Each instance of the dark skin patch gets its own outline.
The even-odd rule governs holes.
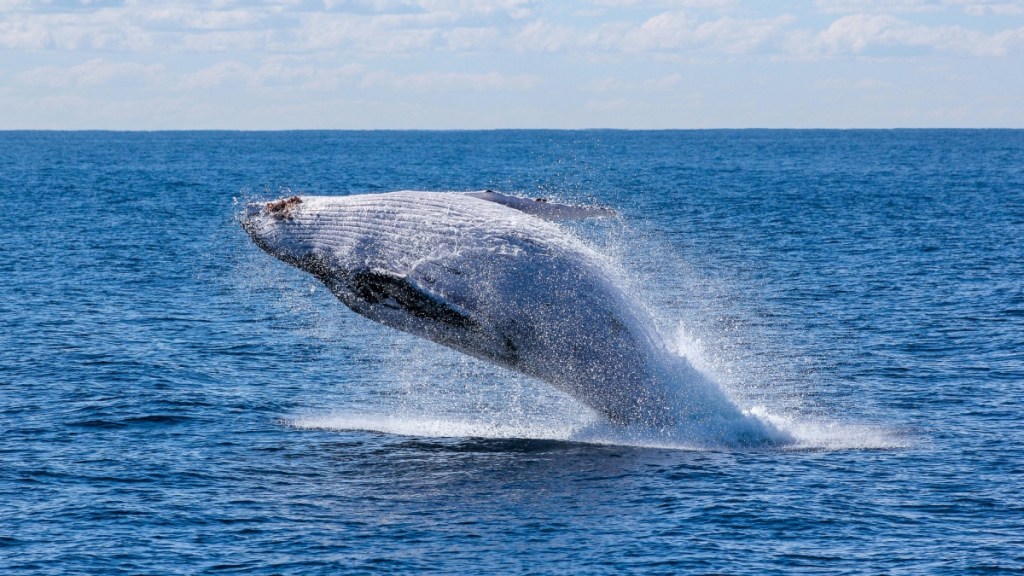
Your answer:
[[[279,219],[289,219],[291,216],[291,211],[294,207],[302,202],[301,197],[294,195],[290,197],[267,203],[265,207],[266,213]]]
[[[429,296],[402,276],[388,274],[372,270],[358,270],[351,275],[349,281],[352,291],[361,299],[371,304],[389,305],[386,301],[390,300],[414,316],[439,322],[464,329],[477,327],[477,322]]]
[[[334,295],[355,312],[401,330],[408,330],[407,326],[388,324],[370,311],[368,307],[380,306],[404,311],[414,317],[430,321],[456,329],[467,337],[491,338],[489,331],[474,318],[450,306],[441,299],[435,297],[418,285],[401,275],[381,270],[365,268],[349,271],[343,274],[333,274],[328,266],[317,258],[307,257],[299,266],[315,275],[329,287]],[[518,348],[512,338],[501,334],[496,334],[501,340],[501,349],[486,355],[487,359],[513,368],[519,364]],[[438,332],[430,338],[472,355],[478,354],[457,344],[460,339]]]

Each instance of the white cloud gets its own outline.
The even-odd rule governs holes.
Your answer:
[[[783,15],[772,19],[749,20],[739,20],[727,17],[715,21],[703,23],[695,30],[695,37],[698,41],[714,47],[726,53],[739,54],[756,52],[775,42],[781,42],[787,34],[786,27],[795,22],[795,18],[789,15]]]
[[[929,12],[943,9],[942,5],[934,0],[816,0],[815,4],[819,11],[826,13],[882,13],[886,14],[897,13]]]
[[[534,2],[530,0],[489,0],[485,1],[471,0],[372,0],[368,1],[350,0],[325,0],[325,6],[330,10],[340,10],[353,13],[372,14],[388,14],[406,17],[411,16],[415,18],[433,15],[444,15],[449,18],[454,17],[461,20],[471,19],[502,18],[520,19],[530,17],[534,12]]]
[[[514,48],[520,51],[559,52],[577,45],[579,34],[577,30],[569,26],[556,25],[544,19],[540,19],[527,24],[518,31],[513,42]]]
[[[83,63],[67,68],[49,66],[39,67],[20,73],[16,77],[20,83],[32,86],[55,87],[95,87],[115,83],[122,85],[129,82],[151,84],[167,72],[162,65],[146,65],[128,62],[113,62],[102,59],[93,59]]]
[[[695,22],[686,16],[683,11],[662,13],[649,19],[638,27],[628,31],[622,40],[622,47],[629,52],[641,52],[651,50],[677,49],[688,43],[692,38]]]
[[[965,13],[972,16],[985,16],[989,15],[1000,16],[1019,16],[1024,15],[1024,4],[1019,2],[1015,3],[1001,2],[986,2],[974,0],[961,0],[953,2],[960,5]]]
[[[308,91],[332,91],[346,86],[351,87],[356,86],[366,74],[366,67],[361,64],[347,64],[339,66],[328,66],[324,67],[308,65],[297,65],[293,62],[280,60],[266,62],[254,71],[252,83],[261,87],[283,86],[293,89]]]
[[[386,72],[373,72],[365,75],[360,85],[364,89],[383,87],[388,89],[407,90],[419,92],[476,91],[508,90],[523,91],[531,90],[541,84],[541,78],[531,75],[505,75],[495,72],[479,74],[450,72],[433,72],[402,75]]]
[[[310,10],[297,3],[246,4],[238,5],[194,2],[130,3],[114,7],[81,7],[67,11],[42,10],[39,5],[12,4],[7,0],[10,11],[0,22],[0,48],[20,50],[110,50],[146,52],[275,50],[279,51],[353,49],[385,53],[415,51],[426,49],[472,50],[491,45],[502,35],[499,28],[511,26],[532,14],[531,3],[520,0],[481,2],[465,0],[420,0],[416,2],[327,2],[328,10]]]
[[[487,116],[515,117],[503,109],[462,110],[454,101],[470,107],[471,98],[455,99],[452,92],[512,92],[520,124],[542,125],[530,119],[562,105],[553,123],[560,125],[603,117],[595,112],[617,110],[616,122],[648,117],[638,124],[655,125],[667,107],[707,125],[708,116],[680,112],[700,105],[720,111],[743,104],[747,86],[774,86],[772,95],[783,109],[828,77],[849,78],[833,85],[833,95],[892,96],[911,90],[901,75],[922,75],[910,102],[943,92],[982,93],[972,75],[991,79],[988,94],[1013,111],[1019,103],[1015,64],[1024,54],[1024,0],[818,0],[814,3],[771,3],[752,0],[578,0],[557,3],[532,0],[157,0],[56,1],[0,0],[0,68],[9,101],[39,107],[42,96],[83,95],[84,101],[133,103],[141,119],[147,113],[144,102],[164,97],[168,107],[180,105],[175,121],[195,126],[188,115],[205,109],[204,123],[227,109],[241,121],[287,126],[287,118],[261,120],[259,111],[282,110],[305,115],[307,125],[317,125],[321,118],[301,112],[317,102],[362,102],[360,111],[384,111],[387,121],[352,112],[345,121],[401,123],[418,115],[395,115],[396,110],[430,110],[435,123],[497,125]],[[959,71],[959,80],[927,70],[944,66]],[[7,126],[23,122],[17,112],[7,111]],[[756,116],[727,116],[732,124]]]
[[[182,76],[178,86],[184,89],[203,89],[215,87],[230,82],[249,78],[253,73],[253,69],[244,63],[233,61],[224,61]]]
[[[615,76],[609,76],[592,83],[590,90],[597,93],[605,93],[619,90],[630,89],[632,85]]]
[[[863,78],[855,80],[843,78],[834,78],[820,81],[817,86],[825,88],[844,90],[854,89],[867,91],[881,89],[890,87],[892,83],[875,78]]]
[[[20,8],[32,6],[32,0],[0,0],[0,12],[9,11],[13,11]]]
[[[9,17],[0,21],[0,47],[15,50],[40,50],[48,48],[51,43],[50,36],[46,26],[40,22],[30,19]]]
[[[316,66],[309,64],[304,64],[300,61],[273,59],[254,67],[235,60],[228,60],[182,75],[176,84],[178,89],[207,89],[224,85],[237,84],[253,89],[286,87],[293,91],[316,91],[335,90],[345,86],[355,87],[366,72],[365,66],[358,64],[349,64],[338,66]]]
[[[468,52],[482,50],[494,49],[501,46],[505,32],[501,29],[496,27],[456,27],[448,32],[445,36],[445,49],[455,52]]]
[[[634,8],[669,9],[682,9],[687,8],[725,10],[731,9],[738,5],[738,0],[588,0],[589,4],[606,7],[618,8],[627,7]]]
[[[871,48],[891,46],[918,47],[944,51],[962,52],[978,56],[1001,56],[1024,44],[1024,28],[1008,30],[991,35],[957,26],[938,26],[932,27],[913,24],[888,15],[871,15],[859,14],[840,18],[818,36],[819,43],[826,52],[833,55],[845,53],[859,54]]]
[[[122,11],[117,9],[103,9],[81,13],[34,13],[20,12],[0,19],[0,47],[16,50],[40,50],[47,49],[67,51],[84,50],[107,50],[146,51],[154,46],[152,32],[124,17]]]
[[[131,20],[150,23],[158,28],[170,26],[177,28],[194,31],[236,29],[246,29],[252,27],[266,18],[267,14],[258,10],[237,8],[231,9],[216,9],[212,10],[199,8],[185,4],[174,4],[146,10],[126,10],[122,13],[125,18]]]
[[[275,43],[273,32],[261,30],[239,30],[237,31],[215,31],[192,34],[182,35],[179,42],[170,49],[174,51],[180,51],[206,53],[215,52],[265,52]]]
[[[272,55],[326,53],[380,55],[513,50],[517,53],[599,52],[638,55],[657,53],[698,53],[723,55],[770,54],[805,58],[839,56],[885,47],[914,46],[985,56],[1006,54],[1019,46],[1019,27],[986,32],[956,24],[925,24],[914,21],[918,12],[960,9],[970,15],[1007,18],[1024,13],[1024,5],[992,0],[817,0],[818,11],[843,15],[823,31],[807,26],[796,15],[736,16],[738,3],[703,0],[625,2],[626,11],[603,18],[575,18],[559,9],[522,0],[479,2],[468,0],[327,0],[324,11],[300,2],[258,3],[132,3],[111,7],[78,6],[74,11],[45,10],[11,0],[4,0],[9,11],[0,21],[0,47],[11,50],[114,51],[142,53],[245,52]]]
[[[739,19],[726,16],[713,20],[703,21],[679,10],[655,15],[638,24],[621,21],[604,23],[589,29],[557,25],[544,20],[532,22],[524,27],[516,38],[515,45],[518,50],[547,52],[596,50],[604,52],[620,52],[634,55],[675,52],[680,53],[716,51],[728,54],[754,53],[772,44],[782,45],[787,35],[787,27],[795,21],[793,17],[785,15],[768,19]]]
[[[863,51],[871,45],[884,42],[888,40],[894,27],[900,26],[900,21],[893,16],[885,15],[871,15],[859,14],[841,18],[833,22],[829,27],[819,35],[819,39],[829,52],[833,53],[848,52],[858,53]]]
[[[1024,15],[1024,5],[1020,2],[1009,2],[1002,0],[816,0],[815,4],[820,12],[829,13],[858,13],[891,14],[934,12],[942,12],[958,7],[966,14],[974,16],[1017,16]]]
[[[684,83],[685,78],[682,74],[674,73],[661,77],[646,81],[644,85],[659,90],[668,90],[676,88]]]

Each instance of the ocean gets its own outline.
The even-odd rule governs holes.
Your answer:
[[[347,573],[544,574],[957,574],[1020,573],[1024,566],[1024,130],[825,130],[318,132],[0,132],[0,196],[3,209],[0,310],[0,574],[343,574]],[[561,224],[619,266],[623,291],[651,313],[663,343],[709,376],[743,408],[787,431],[796,441],[775,447],[676,442],[620,430],[552,387],[372,322],[348,310],[313,278],[262,253],[238,226],[246,203],[295,194],[343,195],[400,190],[485,190],[616,208],[620,217]]]

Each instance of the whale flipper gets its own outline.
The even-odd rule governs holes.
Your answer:
[[[378,268],[358,268],[342,276],[328,277],[320,276],[335,296],[356,313],[393,328],[417,335],[430,334],[430,338],[471,355],[515,369],[520,360],[514,338],[496,327],[486,327],[468,311],[448,298],[426,286],[416,273],[402,274]]]
[[[350,272],[339,282],[345,285],[343,291],[331,289],[354,311],[365,315],[364,307],[381,306],[404,311],[417,318],[438,322],[455,328],[466,329],[475,327],[477,323],[472,317],[455,305],[408,276],[377,268],[362,268]],[[358,298],[350,303],[349,294],[354,295]]]
[[[503,205],[537,217],[549,221],[619,216],[616,211],[608,207],[571,205],[549,202],[543,198],[532,199],[498,193],[490,190],[485,191],[468,193],[464,195]]]

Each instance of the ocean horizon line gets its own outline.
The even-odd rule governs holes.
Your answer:
[[[891,132],[899,131],[912,132],[943,131],[1022,131],[1024,127],[802,127],[726,127],[704,128],[634,128],[593,127],[589,128],[167,128],[145,129],[89,128],[0,128],[0,133],[139,133],[174,133],[195,132],[218,133],[278,133],[301,132],[352,132],[367,133],[371,132],[394,133],[408,132],[415,133],[554,132],[750,132],[754,131],[773,132]]]

